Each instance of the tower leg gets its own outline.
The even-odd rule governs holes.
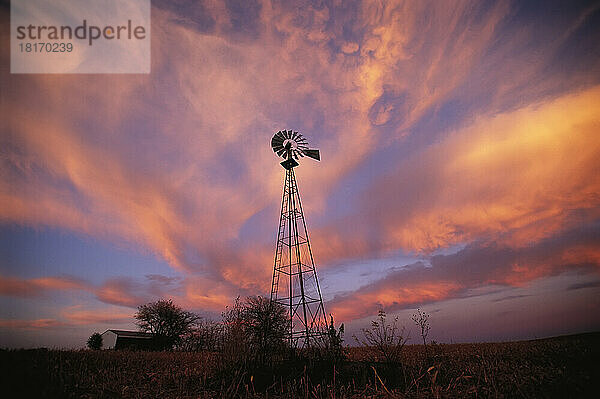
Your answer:
[[[324,337],[327,327],[327,321],[315,267],[307,229],[295,176],[294,169],[290,168],[286,170],[275,256],[271,293],[271,301],[281,304],[288,309],[289,324],[289,332],[288,339],[291,347],[308,347]]]

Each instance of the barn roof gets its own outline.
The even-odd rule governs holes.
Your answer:
[[[107,329],[103,334],[110,331],[118,336],[124,337],[137,338],[152,338],[154,334],[144,332],[134,331],[121,330],[111,329]]]

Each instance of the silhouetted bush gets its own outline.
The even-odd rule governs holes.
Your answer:
[[[244,323],[246,338],[248,342],[252,360],[262,364],[271,363],[274,358],[279,356],[285,351],[286,347],[285,339],[287,334],[288,324],[287,313],[286,308],[279,304],[260,296],[253,296],[247,298],[243,308],[242,315]]]
[[[217,352],[223,350],[223,324],[214,321],[206,320],[202,320],[191,330],[182,336],[181,342],[177,345],[177,349],[181,351],[190,352],[208,351]]]
[[[280,358],[286,350],[285,340],[288,323],[286,309],[281,305],[259,296],[248,297],[243,303],[238,297],[232,306],[226,308],[222,315],[222,358],[225,364],[231,365],[262,364],[270,364],[276,358]]]
[[[416,313],[415,312],[412,316],[413,323],[414,322],[420,330],[420,334],[422,338],[423,344],[426,348],[426,338],[430,330],[430,326],[429,319],[430,315],[426,313],[419,308]]]
[[[102,348],[103,344],[103,340],[101,334],[97,332],[96,332],[90,336],[87,341],[87,345],[89,349],[95,350],[99,350]]]
[[[344,341],[344,324],[342,323],[338,329],[335,328],[333,315],[330,315],[330,322],[324,335],[319,339],[313,340],[314,347],[303,351],[306,357],[336,362],[339,362],[345,359],[347,355],[346,350],[343,345]]]
[[[378,319],[371,321],[371,328],[367,329],[362,329],[363,337],[359,338],[355,337],[356,341],[367,349],[371,353],[372,359],[376,361],[381,360],[391,363],[400,363],[402,351],[408,339],[405,328],[397,326],[398,320],[396,316],[391,324],[386,320],[387,314],[381,309],[378,314]]]

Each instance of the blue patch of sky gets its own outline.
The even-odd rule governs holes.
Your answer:
[[[105,279],[115,276],[126,276],[138,278],[148,274],[156,274],[172,277],[179,276],[165,261],[148,252],[144,252],[133,247],[129,244],[121,246],[64,230],[55,228],[41,228],[35,229],[10,225],[0,225],[0,270],[2,275],[20,278],[32,278],[48,276],[59,276],[68,275],[80,278],[94,284],[102,283]]]
[[[330,300],[336,295],[356,290],[361,287],[382,279],[391,272],[396,271],[406,266],[422,260],[420,256],[413,254],[408,254],[401,251],[396,251],[380,258],[374,259],[348,260],[336,265],[328,265],[328,267],[322,268],[317,267],[319,278],[323,292],[324,300]]]

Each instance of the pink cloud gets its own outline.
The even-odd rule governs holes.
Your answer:
[[[481,242],[472,244],[451,255],[438,255],[431,257],[429,266],[421,262],[391,270],[381,279],[362,287],[355,291],[336,296],[327,306],[327,310],[335,315],[341,321],[348,321],[361,318],[375,313],[382,308],[388,311],[395,311],[443,300],[477,295],[476,290],[491,286],[527,287],[535,280],[567,272],[592,273],[600,274],[600,228],[597,222],[586,226],[563,232],[530,245],[518,247]]]
[[[59,327],[63,327],[65,325],[63,322],[53,319],[41,319],[29,320],[7,319],[0,319],[0,328],[13,329],[39,330]]]
[[[133,320],[133,316],[134,312],[131,310],[125,310],[120,307],[112,307],[97,309],[85,309],[78,305],[61,310],[60,314],[62,319],[66,320],[70,324],[78,325],[99,324],[109,325],[131,323]]]
[[[76,290],[82,290],[89,289],[90,285],[78,279],[71,277],[47,277],[32,279],[23,279],[0,276],[0,295],[28,297],[41,295],[48,291],[59,290],[57,291]]]
[[[598,87],[555,94],[567,81],[551,76],[539,83],[533,80],[580,21],[536,52],[533,60],[518,45],[531,37],[533,27],[526,26],[497,47],[496,32],[512,11],[506,2],[472,13],[475,1],[454,5],[415,3],[361,3],[354,15],[320,6],[295,7],[265,2],[258,11],[252,32],[258,40],[241,40],[229,9],[216,3],[201,10],[214,20],[213,28],[193,26],[191,18],[174,18],[174,11],[165,3],[153,10],[153,73],[149,76],[3,76],[2,166],[0,170],[0,222],[23,225],[59,227],[154,253],[187,276],[179,292],[116,277],[95,288],[77,280],[53,277],[25,280],[1,277],[0,294],[28,297],[53,290],[83,290],[95,293],[102,302],[133,307],[163,295],[171,295],[198,306],[216,309],[238,294],[265,292],[270,284],[273,246],[261,237],[240,243],[241,229],[262,210],[276,208],[281,194],[282,171],[267,144],[272,132],[296,124],[324,154],[323,165],[305,162],[298,174],[308,220],[325,220],[311,235],[317,261],[335,263],[351,257],[376,257],[393,250],[429,252],[434,249],[479,240],[494,240],[512,249],[538,242],[598,216],[598,108],[600,96]],[[326,218],[330,196],[368,157],[375,157],[381,148],[405,139],[426,115],[435,113],[459,90],[466,90],[466,97],[491,99],[453,132],[443,131],[438,141],[398,161],[398,167],[366,188],[363,201],[347,215],[332,221]],[[413,288],[405,287],[403,297],[421,300],[454,295],[462,286],[445,281],[415,281]],[[575,245],[560,256],[568,263],[597,259],[595,249],[578,250]],[[554,271],[514,265],[515,282]],[[2,29],[1,58],[8,65],[8,29]],[[344,36],[347,19],[359,30],[351,45]],[[408,303],[383,293],[375,299],[384,303]],[[480,91],[469,88],[471,79],[478,79]]]

